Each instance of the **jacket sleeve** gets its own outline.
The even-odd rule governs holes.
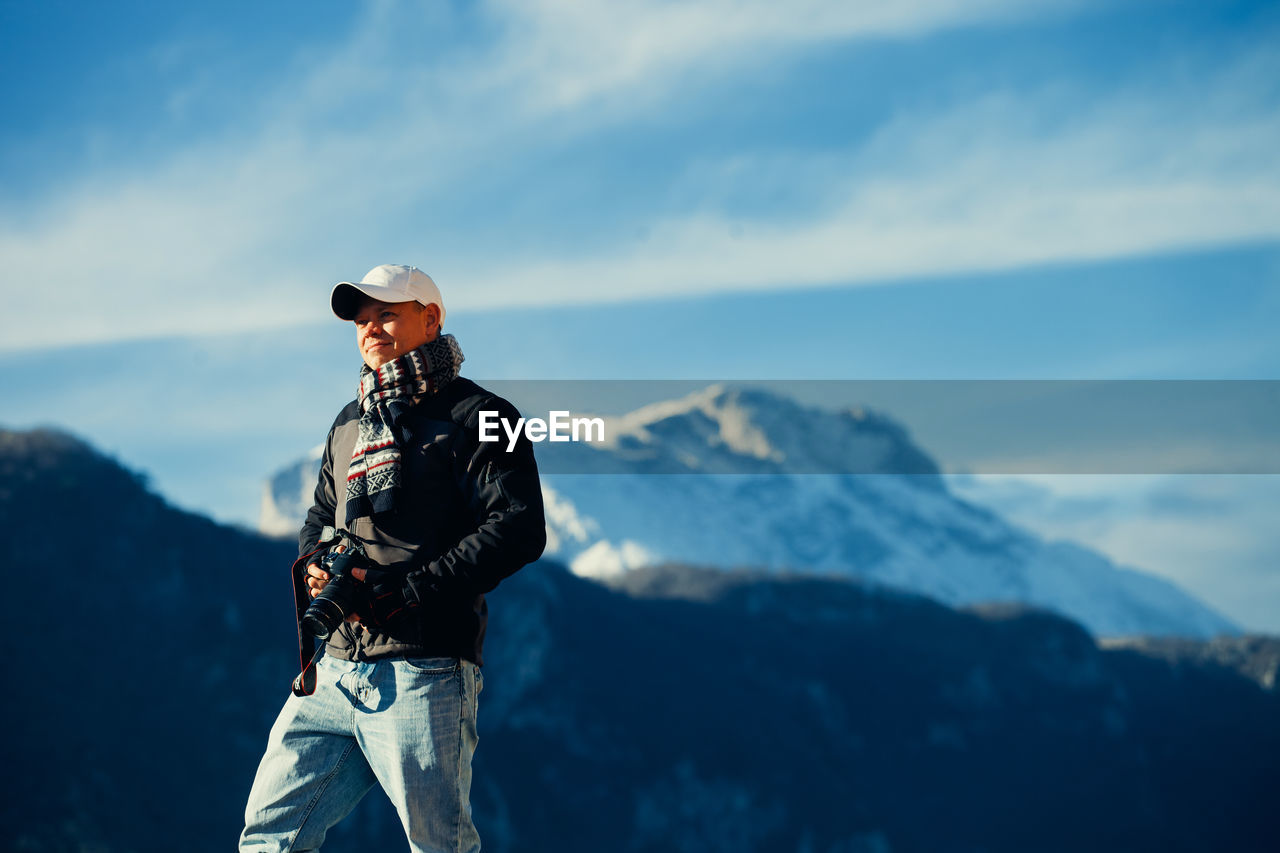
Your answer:
[[[522,432],[513,448],[508,452],[508,437],[499,429],[500,441],[480,441],[479,411],[497,411],[500,417],[514,424],[520,415],[510,402],[495,396],[472,412],[463,426],[452,454],[453,473],[474,527],[455,546],[406,577],[410,590],[421,602],[433,592],[462,592],[469,595],[490,592],[498,583],[541,555],[547,543],[542,493],[532,445]]]
[[[333,477],[332,441],[334,431],[332,427],[325,442],[321,467],[313,497],[313,505],[308,511],[299,534],[299,556],[306,554],[315,549],[320,540],[323,527],[334,525],[336,508],[336,494]]]

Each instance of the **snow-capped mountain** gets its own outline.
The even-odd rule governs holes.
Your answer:
[[[305,457],[279,471],[268,479],[264,485],[260,508],[258,528],[263,534],[271,536],[291,536],[297,534],[307,511],[311,506],[320,470],[324,448],[322,444],[312,449]]]
[[[807,407],[782,395],[760,389],[713,386],[699,392],[607,419],[605,443],[539,443],[536,450],[542,470],[549,532],[548,554],[566,562],[576,574],[605,578],[639,567],[672,562],[845,576],[922,593],[954,606],[1011,600],[1045,607],[1072,617],[1100,635],[1155,634],[1207,636],[1238,631],[1231,623],[1163,578],[1115,566],[1104,555],[1068,542],[1048,542],[949,492],[935,462],[911,441],[908,431],[885,414],[858,408],[836,412]],[[263,532],[295,532],[309,503],[319,458],[318,450],[272,477],[263,496]]]

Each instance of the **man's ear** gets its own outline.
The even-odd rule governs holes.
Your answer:
[[[424,306],[425,325],[429,333],[433,329],[439,332],[440,318],[439,305],[433,303]]]

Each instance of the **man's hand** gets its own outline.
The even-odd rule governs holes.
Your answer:
[[[408,620],[413,621],[417,619],[418,600],[405,588],[405,578],[401,575],[376,569],[371,570],[359,569],[359,576],[354,569],[352,574],[369,585],[366,616],[371,624],[385,630]]]
[[[311,562],[306,567],[306,574],[305,581],[310,590],[309,595],[314,599],[331,579],[330,574],[322,569],[318,562]],[[365,580],[365,569],[357,567],[351,570],[351,575],[361,582]],[[348,622],[355,623],[359,621],[359,614],[353,613],[344,618]],[[340,553],[346,549],[346,545],[338,545],[334,551]]]

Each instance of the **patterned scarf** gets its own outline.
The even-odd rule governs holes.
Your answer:
[[[396,427],[402,413],[428,395],[434,394],[457,376],[464,357],[454,336],[446,334],[373,370],[366,365],[362,368],[358,394],[362,414],[358,426],[358,435],[349,468],[346,489],[346,517],[348,521],[392,509],[401,485],[401,445],[404,441]]]

